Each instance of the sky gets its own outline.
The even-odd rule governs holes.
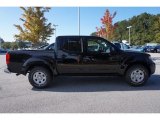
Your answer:
[[[136,15],[138,15],[145,12],[152,14],[159,14],[160,12],[160,8],[156,7],[80,7],[80,34],[83,35],[90,35],[91,33],[96,31],[96,27],[100,27],[101,26],[101,22],[100,20],[103,16],[107,8],[112,13],[117,12],[117,14],[113,20],[113,23],[123,20],[131,18]],[[53,24],[58,25],[56,29],[56,36],[63,35],[77,35],[79,34],[78,23],[78,8],[76,7],[52,7],[52,9],[47,13],[44,15],[47,17],[48,21],[52,23]],[[19,33],[19,32],[14,26],[14,24],[18,24],[22,25],[22,22],[18,19],[20,18],[23,11],[18,7],[0,7],[0,37],[4,39],[6,41],[14,41],[14,35]],[[53,43],[55,40],[55,33],[50,39],[49,43]]]

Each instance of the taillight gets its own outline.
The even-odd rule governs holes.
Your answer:
[[[10,54],[8,52],[6,55],[6,64],[9,64],[10,62]]]

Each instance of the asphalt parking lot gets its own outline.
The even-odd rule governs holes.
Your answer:
[[[0,54],[0,113],[96,113],[141,113],[160,113],[160,52],[151,54],[153,59],[156,63],[156,70],[155,74],[150,77],[148,82],[145,86],[141,87],[132,87],[125,83],[124,79],[117,77],[81,77],[83,76],[75,77],[69,77],[63,76],[57,78],[57,82],[50,87],[46,89],[40,90],[34,88],[29,84],[27,76],[22,76],[24,75],[17,76],[14,74],[7,74],[3,72],[5,64],[5,56]]]

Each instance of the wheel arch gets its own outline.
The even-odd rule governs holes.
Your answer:
[[[55,62],[50,62],[42,59],[36,58],[32,58],[34,59],[30,59],[23,64],[22,70],[25,75],[32,69],[36,67],[43,67],[49,70],[51,73],[53,75],[55,67]]]
[[[45,68],[50,71],[50,72],[53,76],[53,71],[55,70],[52,69],[47,65],[43,63],[44,64],[34,64],[29,66],[26,70],[26,74],[32,70],[33,68],[37,67],[41,67]]]
[[[128,65],[126,69],[125,70],[124,75],[126,75],[126,73],[128,70],[130,68],[135,65],[140,65],[144,67],[148,70],[149,75],[150,77],[151,71],[148,65],[146,64],[148,63],[145,63],[141,61],[142,62],[134,62]]]

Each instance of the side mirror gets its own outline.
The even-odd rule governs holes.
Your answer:
[[[110,47],[110,53],[112,54],[117,53],[116,49],[114,47]]]

